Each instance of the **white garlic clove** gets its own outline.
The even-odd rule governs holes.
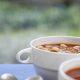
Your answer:
[[[41,76],[32,76],[26,79],[27,80],[43,80]]]
[[[9,73],[4,73],[6,74],[1,75],[0,79],[1,77],[1,80],[17,80],[17,78],[13,75]]]

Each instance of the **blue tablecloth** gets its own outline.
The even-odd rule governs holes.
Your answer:
[[[0,75],[4,74],[5,73],[10,73],[16,76],[18,80],[24,80],[30,76],[36,75],[36,73],[33,65],[29,64],[0,64]]]

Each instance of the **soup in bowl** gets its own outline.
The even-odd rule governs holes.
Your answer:
[[[52,52],[63,53],[77,54],[79,54],[80,52],[80,45],[75,43],[56,43],[52,42],[54,43],[49,43],[36,46],[37,48],[48,51]]]
[[[22,50],[21,51],[17,53],[16,57],[19,62],[24,63],[30,63],[34,65],[36,72],[44,78],[44,80],[57,80],[57,74],[59,67],[64,61],[74,58],[80,58],[80,53],[79,55],[80,49],[80,37],[75,37],[67,36],[63,37],[65,36],[50,36],[46,37],[42,37],[35,39],[30,42],[30,47]],[[22,60],[21,58],[23,54],[26,54],[27,59],[26,60]]]
[[[63,63],[61,65],[59,69],[59,80],[80,80],[80,58],[76,58],[74,59],[73,59],[66,61]]]

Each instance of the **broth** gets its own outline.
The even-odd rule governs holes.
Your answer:
[[[66,74],[76,80],[80,80],[80,67],[76,67],[76,68],[71,69],[65,72]]]
[[[61,52],[72,53],[76,53],[76,54],[80,53],[80,45],[76,44],[72,44],[62,43],[55,43],[57,44],[51,43],[47,43],[49,44],[44,44],[36,46],[36,47],[40,49],[45,50],[52,52]]]

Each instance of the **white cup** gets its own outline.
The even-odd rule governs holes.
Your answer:
[[[63,63],[61,65],[59,69],[59,78],[58,76],[59,80],[74,80],[72,77],[68,76],[65,72],[71,69],[78,67],[80,67],[80,58],[77,58],[73,59],[66,61]]]
[[[43,37],[36,39],[32,40],[30,43],[30,48],[27,48],[22,50],[18,53],[17,53],[16,57],[19,62],[24,63],[30,63],[34,64],[36,71],[38,74],[44,77],[44,79],[48,80],[50,80],[54,78],[56,80],[57,76],[56,77],[58,69],[62,62],[63,62],[70,59],[75,58],[79,58],[80,56],[80,54],[71,54],[56,52],[45,51],[37,48],[36,46],[47,43],[52,43],[50,42],[57,43],[73,43],[80,44],[80,37],[75,37],[67,36],[63,37],[65,36],[60,37],[62,36],[51,36],[47,37]],[[22,60],[21,58],[22,54],[23,54],[26,53],[27,55],[27,59],[26,60]],[[47,79],[46,78],[47,75]]]

